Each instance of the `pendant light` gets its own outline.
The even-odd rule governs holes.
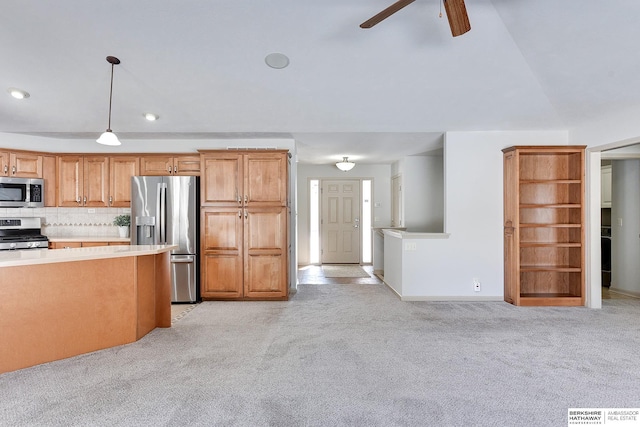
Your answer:
[[[120,64],[120,60],[113,56],[107,56],[106,59],[111,65],[111,81],[110,88],[109,105],[108,128],[96,141],[101,144],[106,145],[115,146],[122,145],[115,133],[112,132],[110,124],[111,124],[111,115],[112,99],[113,83],[114,65]]]
[[[336,163],[336,167],[342,171],[346,172],[352,169],[355,165],[355,163],[353,162],[348,161],[348,157],[343,157],[342,161]]]

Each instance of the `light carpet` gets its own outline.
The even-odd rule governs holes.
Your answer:
[[[323,264],[322,267],[324,277],[337,278],[349,278],[370,277],[368,273],[358,265],[351,265],[347,264],[343,265],[333,265]]]
[[[570,307],[515,307],[502,302],[401,302],[385,285],[302,285],[289,302],[202,302],[168,329],[157,329],[135,343],[0,375],[0,424],[14,426],[455,426],[566,426],[569,407],[637,407],[640,394],[640,368],[638,363],[640,303],[636,300],[606,300],[602,310]]]

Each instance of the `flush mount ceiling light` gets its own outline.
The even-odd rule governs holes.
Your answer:
[[[342,161],[336,163],[336,167],[342,171],[345,172],[352,170],[356,163],[348,161],[348,157],[343,157]]]
[[[27,92],[23,90],[16,88],[8,88],[7,91],[11,96],[17,99],[24,99],[29,98],[30,94]]]
[[[268,66],[275,69],[281,69],[286,68],[289,64],[289,58],[285,55],[281,53],[271,53],[265,57],[265,61]]]
[[[151,113],[144,113],[143,116],[144,116],[146,120],[151,121],[155,121],[159,119],[159,117],[157,114]]]
[[[111,122],[112,93],[113,86],[113,82],[114,66],[121,63],[118,58],[111,56],[107,56],[106,59],[111,65],[111,81],[110,88],[109,105],[108,126],[107,130],[95,141],[104,145],[117,146],[121,144],[116,135],[112,132],[110,124]]]

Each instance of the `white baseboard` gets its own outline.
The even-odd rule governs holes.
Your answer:
[[[438,301],[459,302],[489,302],[504,301],[504,298],[501,296],[404,296],[399,298],[406,302],[415,301],[429,301],[434,302]]]
[[[422,301],[449,301],[453,302],[472,301],[479,301],[483,302],[492,301],[504,301],[504,296],[403,296],[398,293],[394,288],[387,283],[383,281],[383,283],[399,297],[401,301],[411,302]]]

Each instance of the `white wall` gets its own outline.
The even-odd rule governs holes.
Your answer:
[[[440,297],[503,298],[503,159],[501,149],[514,145],[566,145],[568,140],[567,131],[532,131],[528,132],[450,132],[445,136],[445,232],[450,233],[449,239],[427,239],[416,241],[418,250],[403,254],[405,264],[409,263],[413,266],[403,274],[402,291],[409,298],[418,299],[435,295]],[[473,292],[472,278],[478,278],[482,285],[482,292]]]
[[[640,296],[640,169],[640,160],[614,160],[612,170],[612,280],[611,289],[629,293],[633,295]]]
[[[392,165],[392,175],[402,174],[404,225],[408,231],[417,232],[442,232],[444,227],[444,161],[443,156],[408,156]]]
[[[381,226],[389,226],[391,219],[390,182],[391,165],[357,164],[350,172],[342,172],[333,165],[319,165],[297,164],[297,178],[298,240],[297,244],[299,265],[305,265],[309,263],[309,179],[335,178],[348,179],[373,179],[373,195],[372,206],[379,202],[379,207],[373,207],[374,227]]]
[[[569,140],[570,144],[581,145],[586,145],[590,147],[605,146],[610,144],[619,146],[620,141],[629,140],[638,141],[640,133],[640,121],[637,120],[640,115],[640,107],[635,107],[624,111],[618,111],[602,115],[599,120],[591,120],[573,128],[569,133]]]

